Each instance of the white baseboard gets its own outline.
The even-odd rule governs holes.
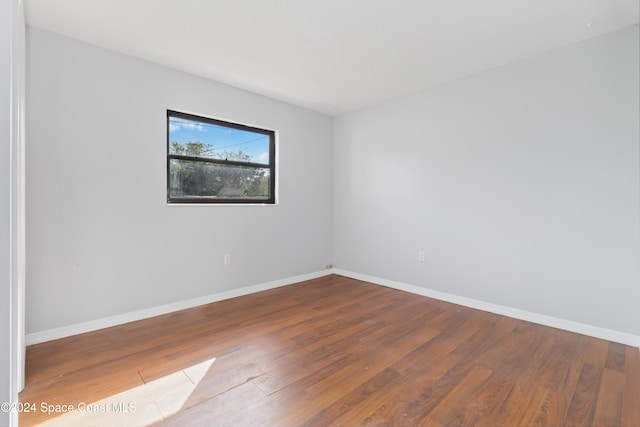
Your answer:
[[[190,308],[232,298],[309,280],[332,274],[330,269],[278,280],[245,287],[169,304],[117,315],[53,329],[32,333],[26,335],[26,344],[30,345],[53,340],[110,327]]]
[[[335,274],[384,286],[456,304],[514,318],[560,329],[581,334],[636,347],[640,347],[640,336],[563,319],[482,301],[459,296],[403,283],[334,268],[330,271]]]
[[[335,274],[356,279],[460,305],[552,327],[624,344],[640,348],[640,336],[545,315],[464,297],[390,280],[334,268],[330,270],[326,270],[245,287],[169,304],[136,311],[53,329],[32,333],[26,335],[26,344],[31,345],[131,322],[194,307],[292,284],[325,276],[331,274]]]

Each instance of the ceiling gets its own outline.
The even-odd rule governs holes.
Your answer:
[[[336,115],[361,108],[606,33],[639,24],[639,0],[90,0],[24,0],[27,24],[170,67],[331,115]]]

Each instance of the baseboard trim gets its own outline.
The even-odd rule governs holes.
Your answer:
[[[334,268],[330,271],[335,274],[380,285],[464,306],[502,315],[513,318],[556,328],[589,336],[636,347],[640,347],[640,336],[563,319],[482,301],[464,297],[390,280]]]
[[[169,313],[211,303],[280,287],[333,274],[329,270],[315,272],[231,290],[164,305],[108,317],[48,330],[32,333],[26,335],[26,345],[32,345],[106,328]]]

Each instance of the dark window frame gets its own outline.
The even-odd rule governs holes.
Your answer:
[[[202,116],[171,110],[167,110],[166,124],[167,156],[166,170],[167,176],[166,187],[168,204],[241,204],[276,205],[276,166],[275,162],[276,152],[276,132],[274,131]],[[173,117],[198,122],[265,135],[269,137],[269,164],[229,160],[225,159],[209,158],[176,154],[171,154],[170,149],[170,117]],[[219,164],[229,166],[236,166],[259,169],[269,169],[269,185],[270,193],[268,198],[242,198],[238,197],[228,198],[199,197],[195,196],[187,197],[179,197],[171,196],[171,163],[173,159],[200,163]]]

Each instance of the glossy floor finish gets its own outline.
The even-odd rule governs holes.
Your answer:
[[[637,348],[571,333],[334,275],[35,346],[27,348],[27,379],[21,401],[35,411],[21,413],[20,426],[48,425],[269,426],[613,426],[640,427],[640,356]]]

